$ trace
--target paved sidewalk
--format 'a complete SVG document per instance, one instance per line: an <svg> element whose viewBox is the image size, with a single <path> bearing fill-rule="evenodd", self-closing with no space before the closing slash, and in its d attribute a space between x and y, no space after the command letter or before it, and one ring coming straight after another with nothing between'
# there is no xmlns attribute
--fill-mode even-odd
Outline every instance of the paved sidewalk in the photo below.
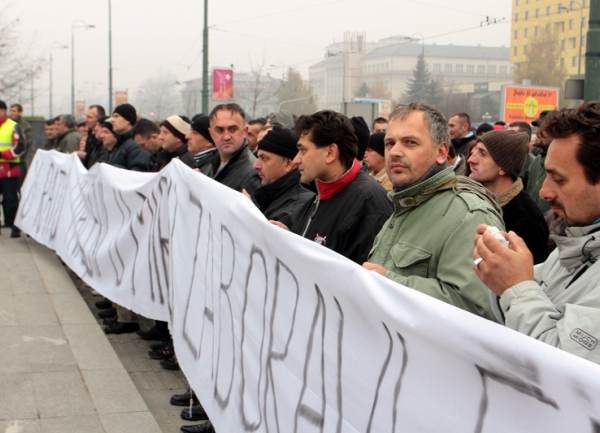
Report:
<svg viewBox="0 0 600 433"><path fill-rule="evenodd" d="M0 239L0 328L4 349L0 354L0 432L9 433L57 432L98 433L176 433L182 424L196 424L183 422L179 417L180 408L169 405L170 395L185 392L185 380L182 373L163 370L157 362L146 356L151 343L138 338L136 334L105 336L92 304L101 298L93 297L77 277L70 278L66 268L52 251L27 238L9 239L8 230L4 230ZM79 292L73 280L81 287Z"/></svg>

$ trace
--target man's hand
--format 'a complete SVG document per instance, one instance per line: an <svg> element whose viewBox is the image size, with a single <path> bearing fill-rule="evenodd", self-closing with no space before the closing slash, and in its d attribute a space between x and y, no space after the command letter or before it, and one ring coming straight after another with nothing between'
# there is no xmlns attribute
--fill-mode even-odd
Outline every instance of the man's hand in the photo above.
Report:
<svg viewBox="0 0 600 433"><path fill-rule="evenodd" d="M371 271L374 271L384 276L386 275L387 271L385 268L380 265L374 263L368 262L364 262L363 265L364 268Z"/></svg>
<svg viewBox="0 0 600 433"><path fill-rule="evenodd" d="M85 152L81 150L75 152L82 161L84 161L86 157L86 152Z"/></svg>
<svg viewBox="0 0 600 433"><path fill-rule="evenodd" d="M476 267L474 264L474 271L486 286L500 297L506 289L522 281L534 280L533 257L523 240L513 232L506 234L501 232L509 242L509 247L506 247L487 230L487 225L482 224L478 226L474 241L475 245L473 256L473 260L482 259Z"/></svg>
<svg viewBox="0 0 600 433"><path fill-rule="evenodd" d="M242 189L242 191L241 191L244 196L250 200L252 200L251 196L247 191L246 189Z"/></svg>
<svg viewBox="0 0 600 433"><path fill-rule="evenodd" d="M284 224L278 221L273 220L269 220L269 224L270 222L271 224L281 228L285 230L289 231L289 228Z"/></svg>

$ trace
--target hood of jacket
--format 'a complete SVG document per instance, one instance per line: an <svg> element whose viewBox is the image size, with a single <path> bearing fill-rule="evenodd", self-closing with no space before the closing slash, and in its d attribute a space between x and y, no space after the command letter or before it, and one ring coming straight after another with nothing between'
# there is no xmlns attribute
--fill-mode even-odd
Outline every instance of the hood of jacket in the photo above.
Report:
<svg viewBox="0 0 600 433"><path fill-rule="evenodd" d="M556 242L561 265L565 268L571 271L586 263L594 263L600 255L600 223L596 223L588 226L567 228L565 236L555 235L550 236Z"/></svg>

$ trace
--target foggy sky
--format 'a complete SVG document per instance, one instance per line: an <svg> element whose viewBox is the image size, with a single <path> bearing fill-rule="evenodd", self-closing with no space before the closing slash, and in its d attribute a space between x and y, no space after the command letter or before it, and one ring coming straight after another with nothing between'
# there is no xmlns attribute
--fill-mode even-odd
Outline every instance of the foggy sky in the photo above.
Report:
<svg viewBox="0 0 600 433"><path fill-rule="evenodd" d="M210 47L209 52L210 68L234 65L235 71L246 72L254 65L264 62L266 71L279 78L287 67L295 67L308 79L308 67L323 58L326 44L343 40L343 31L366 31L367 41L374 41L394 35L412 36L418 40L423 34L426 43L469 45L509 46L511 1L469 0L382 0L377 2L360 0L306 0L302 2L266 0L244 1L209 0ZM181 82L202 76L202 55L203 0L112 0L113 89L135 92L143 79L169 71ZM76 99L85 99L88 105L98 103L107 106L108 90L108 0L0 0L0 6L9 6L6 15L20 19L19 34L24 48L33 40L32 55L48 58L50 45L55 41L70 48L53 50L54 114L70 111L71 30L73 22L81 20L96 27L91 29L75 28L75 55ZM48 112L49 73L47 65L35 84L35 114L47 116ZM487 17L498 20L499 24L479 26ZM24 114L29 115L31 111L27 103Z"/></svg>

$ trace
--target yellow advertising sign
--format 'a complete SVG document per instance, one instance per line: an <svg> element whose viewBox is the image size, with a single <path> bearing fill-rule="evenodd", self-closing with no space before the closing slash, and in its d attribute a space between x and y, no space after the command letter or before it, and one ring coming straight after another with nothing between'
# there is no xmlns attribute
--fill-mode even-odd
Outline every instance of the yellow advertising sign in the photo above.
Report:
<svg viewBox="0 0 600 433"><path fill-rule="evenodd" d="M553 110L557 109L559 101L559 90L556 88L532 87L514 86L503 86L503 97L504 105L502 109L504 113L504 121L508 123L518 121L522 121L530 123L537 118L542 111Z"/></svg>

